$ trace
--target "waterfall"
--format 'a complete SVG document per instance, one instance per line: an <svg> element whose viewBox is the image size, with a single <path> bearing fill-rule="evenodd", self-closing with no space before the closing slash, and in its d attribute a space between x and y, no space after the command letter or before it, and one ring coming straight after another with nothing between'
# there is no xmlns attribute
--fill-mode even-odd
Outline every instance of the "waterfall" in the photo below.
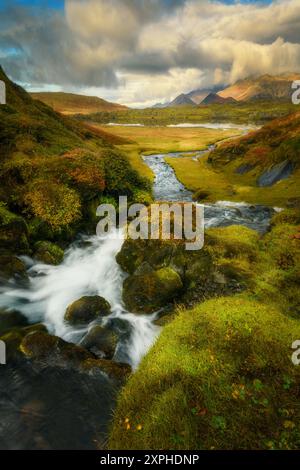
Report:
<svg viewBox="0 0 300 470"><path fill-rule="evenodd" d="M63 262L58 266L46 265L27 258L22 258L28 265L29 286L21 287L13 283L0 287L0 307L19 310L33 323L41 321L45 324L50 332L68 341L78 343L89 329L89 325L84 327L74 327L67 324L64 320L64 315L67 307L74 301L85 295L100 295L110 302L112 312L110 316L103 319L104 324L113 319L118 318L130 323L130 337L120 342L117 348L116 355L117 360L123 360L129 363L135 369L140 361L152 344L161 329L152 322L156 315L135 315L126 311L122 303L122 285L125 275L121 270L115 259L116 255L121 249L124 239L122 231L116 230L105 237L82 237L67 250Z"/></svg>

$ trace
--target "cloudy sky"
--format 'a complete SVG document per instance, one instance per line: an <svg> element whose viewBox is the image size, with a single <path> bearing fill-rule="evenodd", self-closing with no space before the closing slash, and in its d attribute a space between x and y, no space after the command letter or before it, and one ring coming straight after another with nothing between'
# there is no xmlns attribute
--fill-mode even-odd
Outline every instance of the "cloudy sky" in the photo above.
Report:
<svg viewBox="0 0 300 470"><path fill-rule="evenodd" d="M275 74L300 70L300 0L218 0L0 0L0 62L10 77L30 90L61 90L95 95L132 106L144 106L171 99L180 93L211 85L232 83L241 78L266 73Z"/></svg>

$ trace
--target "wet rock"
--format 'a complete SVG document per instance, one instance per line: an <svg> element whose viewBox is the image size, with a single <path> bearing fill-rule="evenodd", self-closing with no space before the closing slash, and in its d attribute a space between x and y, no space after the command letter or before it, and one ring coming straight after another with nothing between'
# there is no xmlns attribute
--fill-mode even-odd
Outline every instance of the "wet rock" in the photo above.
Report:
<svg viewBox="0 0 300 470"><path fill-rule="evenodd" d="M9 311L0 309L0 336L15 327L22 327L28 325L28 323L27 319L24 315L17 311L13 310Z"/></svg>
<svg viewBox="0 0 300 470"><path fill-rule="evenodd" d="M60 338L41 331L35 331L26 335L21 342L19 348L23 355L30 359L37 360L44 362L48 365L51 364L62 367L69 367L79 365L80 362L93 357L90 353L83 348L74 344L66 342Z"/></svg>
<svg viewBox="0 0 300 470"><path fill-rule="evenodd" d="M65 321L73 325L78 324L85 324L90 322L100 317L105 316L110 314L111 310L110 304L103 297L99 296L85 296L72 303L67 309L65 315Z"/></svg>
<svg viewBox="0 0 300 470"><path fill-rule="evenodd" d="M287 160L284 161L274 166L266 171L258 178L257 183L258 186L261 187L271 186L280 180L288 178L292 173L294 168L293 163Z"/></svg>
<svg viewBox="0 0 300 470"><path fill-rule="evenodd" d="M92 352L95 356L110 359L113 357L117 345L118 339L118 335L105 326L97 325L93 325L81 342L81 346L88 350Z"/></svg>
<svg viewBox="0 0 300 470"><path fill-rule="evenodd" d="M35 331L47 333L47 330L45 326L41 324L35 324L24 327L14 327L11 329L6 331L0 338L6 345L6 349L7 363L11 362L15 362L15 361L23 358L23 354L21 352L19 348L22 341L25 336L32 332L37 332Z"/></svg>
<svg viewBox="0 0 300 470"><path fill-rule="evenodd" d="M0 389L6 392L0 394L1 421L0 432L0 449L56 449L99 450L104 448L118 389L121 381L115 378L111 378L99 368L91 370L78 367L62 367L58 364L52 363L48 365L46 360L43 368L35 359L28 359L24 358L15 363L9 359L5 367L1 368L0 381Z"/></svg>
<svg viewBox="0 0 300 470"><path fill-rule="evenodd" d="M119 317L115 317L113 318L109 318L106 323L106 327L107 327L114 331L117 335L119 339L126 340L130 337L132 329L132 326L128 320Z"/></svg>
<svg viewBox="0 0 300 470"><path fill-rule="evenodd" d="M127 239L124 243L120 252L116 255L116 260L122 269L129 274L133 274L139 265L143 262L144 254L144 244L142 240L141 243L133 243L133 240Z"/></svg>
<svg viewBox="0 0 300 470"><path fill-rule="evenodd" d="M147 274L130 276L124 281L123 288L123 299L128 309L133 312L138 313L151 313L167 304L165 303L172 302L179 295L183 286L182 281L178 273L170 267L165 267Z"/></svg>
<svg viewBox="0 0 300 470"><path fill-rule="evenodd" d="M12 278L21 279L27 279L26 267L24 263L17 256L9 255L0 255L0 279L4 280L8 280Z"/></svg>
<svg viewBox="0 0 300 470"><path fill-rule="evenodd" d="M131 368L129 364L119 363L109 360L103 359L88 359L81 363L81 368L85 371L87 371L91 373L95 373L99 371L103 372L108 375L108 377L112 378L118 381L124 382L127 379L131 372Z"/></svg>
<svg viewBox="0 0 300 470"><path fill-rule="evenodd" d="M57 245L53 243L46 241L40 241L35 244L35 252L34 257L38 260L46 264L55 265L57 265L61 263L63 259L64 255L64 251Z"/></svg>

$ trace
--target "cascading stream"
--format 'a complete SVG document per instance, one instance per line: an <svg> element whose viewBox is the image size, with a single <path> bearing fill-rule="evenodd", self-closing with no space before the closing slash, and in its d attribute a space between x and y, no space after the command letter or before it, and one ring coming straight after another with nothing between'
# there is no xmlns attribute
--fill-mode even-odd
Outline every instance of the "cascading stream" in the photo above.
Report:
<svg viewBox="0 0 300 470"><path fill-rule="evenodd" d="M112 308L112 314L102 320L104 324L119 319L128 324L130 333L120 340L114 357L116 361L127 362L135 369L158 335L161 329L152 322L157 315L136 315L126 311L122 303L122 286L125 275L117 264L115 257L122 247L124 236L121 230L117 230L106 237L82 237L67 250L63 262L58 266L45 265L27 258L23 258L28 265L29 285L20 287L12 281L9 285L0 287L0 307L19 310L32 322L44 322L50 332L70 342L79 343L87 332L91 325L76 328L67 324L64 320L65 311L72 302L85 295L99 295L108 300ZM239 224L247 226L260 232L266 231L274 209L263 206L253 206L243 203L223 202L205 205L205 226L209 227ZM165 156L179 158L192 152L183 153L161 154L144 157L145 161L155 174L154 193L155 200L184 201L191 201L192 195L178 180L173 169L165 161ZM204 155L206 151L199 151L197 157Z"/></svg>
<svg viewBox="0 0 300 470"><path fill-rule="evenodd" d="M0 307L6 307L19 310L32 322L44 322L50 332L68 341L78 343L90 327L75 328L69 325L64 321L64 315L67 307L74 301L85 295L99 295L108 300L112 308L112 314L103 320L104 323L113 319L118 318L129 324L130 336L124 341L120 341L116 352L115 359L128 362L135 369L138 364L153 342L159 331L159 327L153 324L154 316L136 315L127 312L123 307L121 297L124 276L115 259L116 255L120 250L124 239L121 230L115 230L109 237L103 238L97 237L83 238L78 242L73 244L66 253L64 260L59 266L52 266L34 262L27 258L29 281L29 286L20 288L13 284L0 288Z"/></svg>

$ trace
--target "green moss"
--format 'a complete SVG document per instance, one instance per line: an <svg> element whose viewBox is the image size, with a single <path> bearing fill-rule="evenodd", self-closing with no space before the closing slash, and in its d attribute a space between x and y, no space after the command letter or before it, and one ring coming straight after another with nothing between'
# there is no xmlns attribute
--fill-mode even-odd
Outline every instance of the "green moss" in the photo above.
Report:
<svg viewBox="0 0 300 470"><path fill-rule="evenodd" d="M23 252L28 251L27 234L26 229L18 237L18 247L15 246L15 234L6 227L17 224L16 216L11 215L8 208L13 207L13 211L24 217L30 228L30 241L35 242L41 240L71 240L79 230L94 230L96 223L95 216L88 204L104 195L115 198L126 193L131 199L136 191L150 191L150 184L132 168L126 156L113 147L112 143L123 143L123 140L59 114L41 102L32 100L26 92L11 82L5 74L1 71L7 90L7 98L10 105L0 107L0 150L1 158L0 181L0 245L13 251ZM2 202L7 203L7 207Z"/></svg>
<svg viewBox="0 0 300 470"><path fill-rule="evenodd" d="M3 279L8 280L13 277L17 277L19 278L26 279L27 277L25 264L20 259L15 256L11 255L1 255L0 253L0 278Z"/></svg>
<svg viewBox="0 0 300 470"><path fill-rule="evenodd" d="M271 220L271 225L273 226L282 224L286 224L295 225L300 224L300 210L298 209L286 209L284 210L279 212L274 215Z"/></svg>
<svg viewBox="0 0 300 470"><path fill-rule="evenodd" d="M100 296L84 296L72 303L67 309L65 315L65 320L72 325L89 323L99 317L109 315L111 308L110 303Z"/></svg>
<svg viewBox="0 0 300 470"><path fill-rule="evenodd" d="M300 417L298 406L298 384L300 371L291 361L291 343L300 336L300 326L298 322L287 318L276 309L264 304L253 301L244 296L232 298L221 298L203 303L192 310L181 310L174 321L165 327L158 341L141 364L139 369L131 378L121 393L110 437L109 449L233 449L298 448L300 437L299 431ZM130 429L125 426L129 421ZM142 429L137 432L138 424Z"/></svg>
<svg viewBox="0 0 300 470"><path fill-rule="evenodd" d="M13 251L17 253L24 253L28 252L29 248L27 236L28 236L28 229L26 224L24 220L21 216L15 214L8 210L5 204L0 202L0 245L6 249Z"/></svg>
<svg viewBox="0 0 300 470"><path fill-rule="evenodd" d="M61 263L63 259L64 255L64 251L57 245L53 243L46 241L40 241L35 244L35 258L44 263L49 264L57 265Z"/></svg>
<svg viewBox="0 0 300 470"><path fill-rule="evenodd" d="M124 282L123 287L123 299L128 309L133 312L138 313L151 313L166 305L166 303L174 301L178 297L183 286L181 278L176 271L169 267L165 267L154 271L147 272L143 274L136 274L127 278Z"/></svg>

